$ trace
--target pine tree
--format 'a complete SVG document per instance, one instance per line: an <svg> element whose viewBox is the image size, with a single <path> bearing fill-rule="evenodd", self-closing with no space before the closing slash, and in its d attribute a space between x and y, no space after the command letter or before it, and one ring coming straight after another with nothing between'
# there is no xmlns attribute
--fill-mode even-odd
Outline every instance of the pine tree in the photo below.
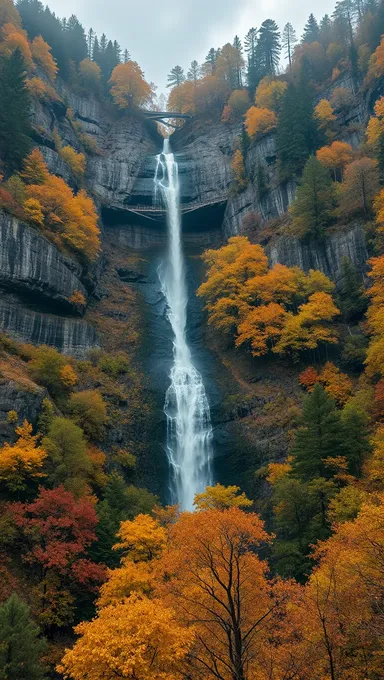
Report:
<svg viewBox="0 0 384 680"><path fill-rule="evenodd" d="M126 49L124 50L123 59L124 63L128 63L128 62L130 59L130 54L128 50Z"/></svg>
<svg viewBox="0 0 384 680"><path fill-rule="evenodd" d="M95 36L93 43L93 47L92 58L97 64L99 62L100 56L100 48L98 39L96 35Z"/></svg>
<svg viewBox="0 0 384 680"><path fill-rule="evenodd" d="M45 674L39 660L46 647L45 641L39 637L39 628L31 621L28 606L14 593L7 601L0 605L0 680L43 680Z"/></svg>
<svg viewBox="0 0 384 680"><path fill-rule="evenodd" d="M331 19L327 13L320 21L319 32L319 40L326 49L332 41L332 23Z"/></svg>
<svg viewBox="0 0 384 680"><path fill-rule="evenodd" d="M65 37L67 51L70 59L77 65L84 59L87 57L88 49L84 28L80 23L75 15L71 15L66 24Z"/></svg>
<svg viewBox="0 0 384 680"><path fill-rule="evenodd" d="M105 34L104 32L101 36L100 41L100 52L101 54L105 52L107 45L108 42Z"/></svg>
<svg viewBox="0 0 384 680"><path fill-rule="evenodd" d="M31 147L30 98L26 85L26 75L24 62L20 50L15 50L10 58L1 58L0 64L0 156L7 170L12 171L19 168L23 159L28 153Z"/></svg>
<svg viewBox="0 0 384 680"><path fill-rule="evenodd" d="M313 104L314 94L309 80L307 64L305 57L302 61L300 77L297 84L290 83L287 88L279 118L277 132L277 145L280 164L281 179L287 179L301 172L309 155L315 152L321 142L314 115L314 108Z"/></svg>
<svg viewBox="0 0 384 680"><path fill-rule="evenodd" d="M313 13L311 13L305 26L302 38L302 43L310 43L318 41L320 32L318 23Z"/></svg>
<svg viewBox="0 0 384 680"><path fill-rule="evenodd" d="M205 68L207 71L209 75L213 75L215 71L215 68L217 56L216 50L213 48L211 48L208 53L205 60Z"/></svg>
<svg viewBox="0 0 384 680"><path fill-rule="evenodd" d="M93 43L96 36L96 35L92 28L90 28L87 35L88 59L92 59L93 55Z"/></svg>
<svg viewBox="0 0 384 680"><path fill-rule="evenodd" d="M116 66L119 63L121 63L121 56L122 52L121 47L117 41L115 39L113 43L113 48L116 62Z"/></svg>
<svg viewBox="0 0 384 680"><path fill-rule="evenodd" d="M258 57L260 60L261 69L264 76L274 76L277 71L279 63L281 49L279 29L275 21L268 19L263 22L259 30L259 38L257 46Z"/></svg>
<svg viewBox="0 0 384 680"><path fill-rule="evenodd" d="M243 55L243 47L240 39L238 35L236 35L233 42L233 47L239 51L241 55L242 53Z"/></svg>
<svg viewBox="0 0 384 680"><path fill-rule="evenodd" d="M348 462L349 472L360 478L364 462L371 450L369 424L369 418L364 411L360 409L352 402L346 405L341 414L341 420L343 431L343 452Z"/></svg>
<svg viewBox="0 0 384 680"><path fill-rule="evenodd" d="M195 60L193 61L192 61L189 69L187 73L187 79L193 81L195 84L199 78L201 73L201 69L197 61Z"/></svg>
<svg viewBox="0 0 384 680"><path fill-rule="evenodd" d="M294 476L303 482L307 482L319 477L326 478L330 476L330 471L323 462L328 458L333 458L343 455L343 435L341 421L335 403L320 384L316 384L312 393L307 396L304 401L301 426L295 434L294 444L291 453L293 459L292 468Z"/></svg>
<svg viewBox="0 0 384 680"><path fill-rule="evenodd" d="M292 63L292 55L294 46L297 42L297 39L295 31L291 23L289 21L284 27L282 37L282 47L286 50L285 55L288 60L290 67Z"/></svg>
<svg viewBox="0 0 384 680"><path fill-rule="evenodd" d="M334 188L330 175L328 171L315 156L311 156L306 163L303 173L292 208L293 219L295 227L301 235L318 240L322 240L325 235L325 231L327 227L332 221L334 212L336 205L336 200Z"/></svg>
<svg viewBox="0 0 384 680"><path fill-rule="evenodd" d="M177 65L173 68L172 68L170 73L168 76L168 82L167 87L175 87L181 85L185 80L184 70L183 70L181 66Z"/></svg>
<svg viewBox="0 0 384 680"><path fill-rule="evenodd" d="M356 269L351 261L348 257L343 257L341 264L341 272L342 276L338 292L338 306L344 318L347 323L359 319L365 313L367 306L367 301L364 294L362 282L357 275Z"/></svg>

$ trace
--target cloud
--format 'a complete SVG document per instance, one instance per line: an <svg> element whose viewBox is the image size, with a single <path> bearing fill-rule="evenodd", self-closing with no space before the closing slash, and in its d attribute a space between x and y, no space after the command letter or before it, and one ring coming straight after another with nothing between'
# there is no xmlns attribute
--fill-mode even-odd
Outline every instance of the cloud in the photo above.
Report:
<svg viewBox="0 0 384 680"><path fill-rule="evenodd" d="M178 63L186 69L193 59L203 60L209 49L233 40L235 33L243 38L251 26L259 27L265 18L274 18L281 29L288 20L296 26L299 36L311 8L319 18L326 12L333 13L334 0L312 0L310 9L300 0L252 0L144 0L140 2L129 0L84 0L80 3L76 0L49 0L48 5L60 16L68 16L72 13L76 14L86 29L92 26L99 36L104 31L109 38L118 40L123 49L128 48L132 57L140 64L148 80L155 81L160 91L165 89L166 77L172 67Z"/></svg>

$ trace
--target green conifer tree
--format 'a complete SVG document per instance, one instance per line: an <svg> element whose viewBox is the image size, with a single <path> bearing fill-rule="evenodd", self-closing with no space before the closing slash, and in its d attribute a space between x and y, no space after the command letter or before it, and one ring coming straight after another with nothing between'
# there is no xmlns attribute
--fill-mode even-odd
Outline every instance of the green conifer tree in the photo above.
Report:
<svg viewBox="0 0 384 680"><path fill-rule="evenodd" d="M39 628L31 621L28 606L14 593L7 601L0 605L0 680L42 680L46 677L39 660L46 647L45 641L39 637Z"/></svg>
<svg viewBox="0 0 384 680"><path fill-rule="evenodd" d="M352 401L345 406L341 414L341 420L343 431L343 444L344 454L348 462L349 472L357 477L361 476L363 464L371 449L369 434L369 417L362 409L355 405Z"/></svg>
<svg viewBox="0 0 384 680"><path fill-rule="evenodd" d="M172 68L168 76L168 82L167 87L175 87L181 85L185 80L185 78L184 71L181 66L177 65L173 68Z"/></svg>
<svg viewBox="0 0 384 680"><path fill-rule="evenodd" d="M335 190L329 173L315 156L311 156L306 163L300 183L296 194L296 198L292 206L293 224L296 231L300 236L313 239L320 240L324 238L327 226L332 222L334 210L336 206L336 201Z"/></svg>
<svg viewBox="0 0 384 680"><path fill-rule="evenodd" d="M312 393L307 396L304 401L301 427L297 430L291 454L293 458L292 467L294 476L303 482L308 482L318 477L327 478L331 475L330 469L324 463L325 459L343 455L343 434L341 422L335 403L320 384L316 384Z"/></svg>
<svg viewBox="0 0 384 680"><path fill-rule="evenodd" d="M302 43L311 43L319 40L320 31L318 23L313 13L311 13L305 26L302 38Z"/></svg>
<svg viewBox="0 0 384 680"><path fill-rule="evenodd" d="M1 58L0 64L0 158L3 162L6 170L12 171L20 168L22 160L28 153L31 147L30 98L26 85L26 77L24 61L19 50L15 50L10 58Z"/></svg>
<svg viewBox="0 0 384 680"><path fill-rule="evenodd" d="M365 313L367 306L367 300L364 294L363 283L357 274L356 269L351 261L348 257L343 257L341 264L341 270L342 276L338 291L338 306L343 315L345 321L350 322L356 320Z"/></svg>

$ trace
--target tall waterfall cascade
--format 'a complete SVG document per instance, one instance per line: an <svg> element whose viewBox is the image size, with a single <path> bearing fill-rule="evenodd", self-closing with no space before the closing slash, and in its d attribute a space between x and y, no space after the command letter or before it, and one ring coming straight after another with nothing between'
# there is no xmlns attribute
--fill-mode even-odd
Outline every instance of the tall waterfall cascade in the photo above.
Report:
<svg viewBox="0 0 384 680"><path fill-rule="evenodd" d="M170 374L170 384L165 397L164 410L167 421L167 433L166 450L170 468L170 490L173 503L180 503L183 510L193 510L194 494L203 492L207 485L211 484L212 442L212 431L209 405L201 374L194 366L187 338L187 309L188 299L181 234L181 219L178 165L170 148L169 140L165 138L163 152L157 156L157 164L154 182L155 186L155 200L161 197L166 207L168 231L168 256L159 269L159 278L167 305L167 316L173 332L173 363Z"/></svg>

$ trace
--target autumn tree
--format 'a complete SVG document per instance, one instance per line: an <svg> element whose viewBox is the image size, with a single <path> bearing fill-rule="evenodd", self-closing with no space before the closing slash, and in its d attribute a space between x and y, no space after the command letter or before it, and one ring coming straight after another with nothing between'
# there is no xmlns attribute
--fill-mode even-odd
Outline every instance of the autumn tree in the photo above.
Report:
<svg viewBox="0 0 384 680"><path fill-rule="evenodd" d="M204 492L195 496L194 505L198 511L211 509L224 510L233 507L250 507L253 502L249 500L244 493L240 493L240 488L236 486L230 486L226 487L218 483L212 487L208 486Z"/></svg>
<svg viewBox="0 0 384 680"><path fill-rule="evenodd" d="M239 192L245 189L248 183L244 162L244 158L242 153L240 149L237 149L234 154L234 156L231 164L231 168L233 172L235 188Z"/></svg>
<svg viewBox="0 0 384 680"><path fill-rule="evenodd" d="M95 539L95 528L98 521L93 503L83 499L76 501L73 495L60 487L53 490L42 489L38 497L30 504L14 504L13 512L22 537L22 559L28 566L28 573L32 587L31 592L32 605L40 623L44 627L68 625L73 621L76 597L83 593L91 595L95 588L104 579L104 569L87 559L87 550Z"/></svg>
<svg viewBox="0 0 384 680"><path fill-rule="evenodd" d="M28 365L28 369L32 378L38 383L46 387L54 397L58 397L67 396L77 382L77 377L72 367L68 362L68 359L53 348L45 346L39 346L33 352L32 358Z"/></svg>
<svg viewBox="0 0 384 680"><path fill-rule="evenodd" d="M311 156L307 162L296 194L296 198L292 206L291 210L293 218L293 229L302 236L307 236L319 240L323 239L327 228L334 218L336 203L336 198L331 178L327 170L315 156Z"/></svg>
<svg viewBox="0 0 384 680"><path fill-rule="evenodd" d="M0 29L6 24L12 24L19 29L21 26L21 21L20 16L12 0L1 0L0 5Z"/></svg>
<svg viewBox="0 0 384 680"><path fill-rule="evenodd" d="M173 87L168 98L168 110L176 112L194 114L196 111L196 86L192 81L188 80L177 86Z"/></svg>
<svg viewBox="0 0 384 680"><path fill-rule="evenodd" d="M275 113L268 109L254 106L249 108L246 114L245 125L248 135L253 138L267 134L277 127L277 118Z"/></svg>
<svg viewBox="0 0 384 680"><path fill-rule="evenodd" d="M335 180L339 178L342 179L345 168L348 164L352 162L354 154L352 147L347 142L335 141L329 146L325 146L321 148L316 152L316 156L321 163L327 168L333 172L334 178Z"/></svg>
<svg viewBox="0 0 384 680"><path fill-rule="evenodd" d="M37 625L32 621L29 609L25 603L14 593L4 602L0 606L0 680L43 680L46 676L40 660L46 650L46 641L40 637L40 631Z"/></svg>
<svg viewBox="0 0 384 680"><path fill-rule="evenodd" d="M59 153L61 157L70 167L72 171L77 178L81 180L85 172L86 161L84 153L77 153L72 146L67 145L61 148Z"/></svg>
<svg viewBox="0 0 384 680"><path fill-rule="evenodd" d="M329 140L333 135L332 127L335 121L337 120L332 107L330 103L327 99L323 99L316 106L314 111L314 115L319 124L319 128L323 130Z"/></svg>
<svg viewBox="0 0 384 680"><path fill-rule="evenodd" d="M28 198L37 200L44 217L43 228L48 237L60 247L74 253L85 262L95 260L100 248L98 217L93 200L82 190L75 195L63 179L54 175L48 175L47 180L42 184L30 184L27 188L27 194ZM83 164L82 158L76 159L76 163Z"/></svg>
<svg viewBox="0 0 384 680"><path fill-rule="evenodd" d="M313 652L312 674L317 678L327 675L331 678L346 677L351 674L376 675L380 666L382 609L376 605L382 589L380 566L383 555L383 500L381 495L375 503L364 503L356 520L343 523L337 528L335 535L319 546L315 552L315 558L320 562L311 575L305 590L305 598L300 608L293 611L301 620L301 634L308 642Z"/></svg>
<svg viewBox="0 0 384 680"><path fill-rule="evenodd" d="M54 486L61 484L77 498L84 496L89 492L89 480L91 475L92 465L87 453L87 448L82 429L70 420L62 417L56 417L52 421L47 433L43 440L43 445L48 455L46 468L48 473L48 480Z"/></svg>
<svg viewBox="0 0 384 680"><path fill-rule="evenodd" d="M82 680L91 677L95 680L113 680L117 675L132 680L136 678L143 680L181 680L182 676L179 670L180 664L187 657L193 638L193 632L178 623L176 613L162 602L141 597L133 596L120 604L104 607L92 622L79 624L75 630L79 638L72 650L68 649L58 669L65 679Z"/></svg>
<svg viewBox="0 0 384 680"><path fill-rule="evenodd" d="M100 89L102 71L96 62L88 58L87 58L80 62L79 67L79 73L80 79L83 85L88 89L97 93Z"/></svg>
<svg viewBox="0 0 384 680"><path fill-rule="evenodd" d="M84 390L71 395L69 402L69 409L74 422L82 428L87 436L91 439L97 440L103 437L107 420L107 413L106 404L100 392L96 390Z"/></svg>
<svg viewBox="0 0 384 680"><path fill-rule="evenodd" d="M239 90L234 90L231 95L224 109L222 118L223 122L234 122L242 118L247 111L250 103L248 91L244 89Z"/></svg>
<svg viewBox="0 0 384 680"><path fill-rule="evenodd" d="M48 180L49 173L41 152L38 148L34 148L23 161L23 168L21 174L22 178L26 184L43 184Z"/></svg>
<svg viewBox="0 0 384 680"><path fill-rule="evenodd" d="M55 80L58 69L54 60L51 54L51 49L40 34L40 36L35 37L31 44L31 48L32 56L35 62L37 62L38 66L43 69L48 76L51 81Z"/></svg>
<svg viewBox="0 0 384 680"><path fill-rule="evenodd" d="M366 217L372 214L374 199L379 189L379 177L377 161L367 157L364 157L349 164L345 169L344 180L341 189L341 202L340 207L342 215L349 215L355 213L361 213Z"/></svg>
<svg viewBox="0 0 384 680"><path fill-rule="evenodd" d="M279 114L287 87L287 83L279 80L272 80L267 77L261 80L256 90L255 99L255 103L257 107L272 110L275 114Z"/></svg>
<svg viewBox="0 0 384 680"><path fill-rule="evenodd" d="M378 257L370 259L371 270L368 274L372 281L372 285L369 291L370 301L367 314L368 326L368 330L371 335L370 341L365 362L368 375L372 377L380 377L384 376L384 343L383 339L384 327L384 319L383 315L384 301L384 257Z"/></svg>
<svg viewBox="0 0 384 680"><path fill-rule="evenodd" d="M45 449L38 444L38 437L32 435L32 426L25 419L24 424L16 428L16 433L19 437L14 445L7 442L0 448L0 479L11 492L15 492L24 491L29 481L35 481L42 478L45 475L42 469L44 461L47 455Z"/></svg>
<svg viewBox="0 0 384 680"><path fill-rule="evenodd" d="M291 269L278 264L269 271L263 249L257 245L251 245L246 237L232 237L226 246L216 251L208 250L202 257L208 265L207 280L199 287L198 294L205 298L210 323L218 329L237 336L235 346L248 345L256 357L271 351L281 354L316 348L320 342L336 342L337 334L325 324L339 314L330 294L334 285L322 273L311 271L307 276L298 268Z"/></svg>
<svg viewBox="0 0 384 680"><path fill-rule="evenodd" d="M109 82L111 86L111 94L116 105L121 109L130 109L142 106L149 102L153 96L153 87L145 81L143 72L135 61L128 61L127 63L119 64L114 68Z"/></svg>

